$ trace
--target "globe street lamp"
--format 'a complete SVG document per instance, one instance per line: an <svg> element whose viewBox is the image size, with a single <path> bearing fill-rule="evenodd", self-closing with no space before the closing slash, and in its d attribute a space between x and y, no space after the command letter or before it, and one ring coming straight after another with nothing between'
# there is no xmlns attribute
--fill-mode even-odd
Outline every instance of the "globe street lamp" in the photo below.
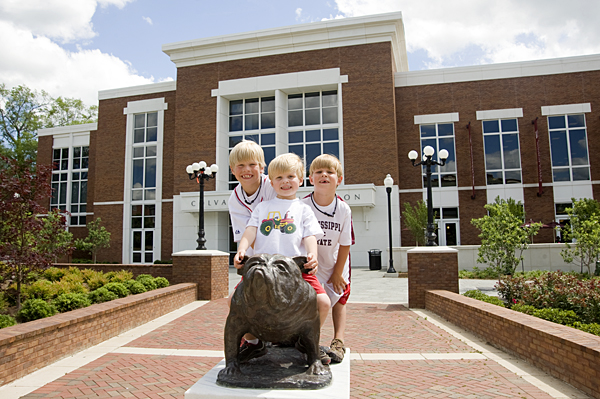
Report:
<svg viewBox="0 0 600 399"><path fill-rule="evenodd" d="M393 266L392 238L392 234L391 211L391 195L393 183L393 179L389 173L384 180L384 185L386 188L388 203L388 225L389 247L389 265L387 273L397 273Z"/></svg>
<svg viewBox="0 0 600 399"><path fill-rule="evenodd" d="M190 180L195 178L199 184L199 216L198 239L196 240L198 244L196 250L206 250L205 244L206 242L204 227L204 180L208 180L211 178L215 178L218 170L218 167L215 163L208 168L206 162L202 161L187 166L186 169Z"/></svg>
<svg viewBox="0 0 600 399"><path fill-rule="evenodd" d="M418 157L418 153L414 150L410 150L408 156L411 161L413 166L418 166L425 165L426 169L427 185L427 198L428 218L427 231L426 235L427 241L426 246L436 246L435 240L436 236L434 231L432 198L431 179L431 166L434 165L444 166L449 154L447 150L443 149L439 152L439 156L440 162L431 159L435 151L433 147L429 146L423 147L423 160L418 163L414 163Z"/></svg>

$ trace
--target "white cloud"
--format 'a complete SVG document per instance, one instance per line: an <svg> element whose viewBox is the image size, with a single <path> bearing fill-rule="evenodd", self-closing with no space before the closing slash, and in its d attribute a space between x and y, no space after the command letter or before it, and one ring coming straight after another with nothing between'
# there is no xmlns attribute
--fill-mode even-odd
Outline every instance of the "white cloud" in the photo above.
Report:
<svg viewBox="0 0 600 399"><path fill-rule="evenodd" d="M149 17L142 16L142 19L150 25L153 25L153 22L151 18Z"/></svg>
<svg viewBox="0 0 600 399"><path fill-rule="evenodd" d="M296 20L299 20L301 17L302 12L302 8L297 8L295 11L296 16Z"/></svg>
<svg viewBox="0 0 600 399"><path fill-rule="evenodd" d="M567 2L556 0L465 0L448 2L444 0L412 1L404 0L336 0L338 9L344 16L356 16L398 11L402 11L408 51L424 50L430 59L429 67L506 62L600 53L600 25L596 22L600 9L600 2L593 0L578 0Z"/></svg>
<svg viewBox="0 0 600 399"><path fill-rule="evenodd" d="M152 83L154 79L140 76L130 64L110 54L105 54L98 50L86 50L68 51L58 43L71 42L89 39L95 35L91 19L98 6L115 6L121 8L133 0L30 0L26 1L0 0L0 37L11 39L0 41L0 82L10 87L25 85L33 89L46 91L53 96L62 96L79 98L89 105L97 104L97 92L101 90Z"/></svg>

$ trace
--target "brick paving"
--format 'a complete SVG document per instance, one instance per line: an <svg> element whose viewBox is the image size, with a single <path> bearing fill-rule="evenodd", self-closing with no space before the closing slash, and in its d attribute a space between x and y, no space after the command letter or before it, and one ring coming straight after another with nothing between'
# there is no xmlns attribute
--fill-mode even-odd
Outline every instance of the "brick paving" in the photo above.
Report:
<svg viewBox="0 0 600 399"><path fill-rule="evenodd" d="M461 359L463 355L477 352L471 346L402 305L349 303L346 337L346 343L352 350L350 397L355 398L472 398L476 399L507 398L553 398L566 396L551 395L489 358L473 359ZM220 361L222 357L108 353L85 365L22 397L23 399L44 398L184 398L184 392ZM220 299L208 303L124 345L121 349L150 350L223 350L223 330L227 312L226 299ZM456 355L456 359L392 360L364 360L359 354L427 354L431 356L448 354ZM329 318L322 334L322 343L328 343L333 332Z"/></svg>

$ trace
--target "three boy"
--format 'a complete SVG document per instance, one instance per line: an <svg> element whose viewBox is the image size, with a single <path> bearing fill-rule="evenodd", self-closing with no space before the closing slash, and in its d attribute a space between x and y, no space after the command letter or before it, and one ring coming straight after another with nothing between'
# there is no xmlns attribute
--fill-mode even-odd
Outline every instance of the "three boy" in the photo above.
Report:
<svg viewBox="0 0 600 399"><path fill-rule="evenodd" d="M239 268L244 255L255 253L279 253L287 256L306 255L309 261L304 267L313 270L322 260L324 270L319 273L321 264L317 270L317 277L311 274L303 276L316 291L321 323L323 326L330 306L334 306L332 313L334 320L335 336L331 346L331 355L334 361L341 362L344 353L343 334L345 327L345 305L349 292L349 269L347 261L349 251L348 234L351 224L345 219L350 217L350 208L335 196L335 189L342 179L341 165L335 157L320 160L323 156L316 158L311 167L310 179L316 190L309 200L325 207L335 202L332 213L325 211L336 219L329 224L317 222L319 208L311 208L307 198L304 203L296 198L296 193L304 178L304 169L301 158L294 154L283 154L274 159L269 166L269 178L263 174L265 163L262 149L255 142L243 141L234 147L230 155L230 165L232 172L240 183L232 193L229 204L234 240L239 241L238 252L234 259L234 265ZM266 354L266 347L254 337L247 334L240 350L240 357L243 361ZM324 226L329 238L322 238L320 246L317 240L324 233L320 226ZM331 360L322 352L322 361L326 364ZM339 227L331 229L337 222ZM342 247L337 242L341 238ZM323 247L323 255L318 254Z"/></svg>

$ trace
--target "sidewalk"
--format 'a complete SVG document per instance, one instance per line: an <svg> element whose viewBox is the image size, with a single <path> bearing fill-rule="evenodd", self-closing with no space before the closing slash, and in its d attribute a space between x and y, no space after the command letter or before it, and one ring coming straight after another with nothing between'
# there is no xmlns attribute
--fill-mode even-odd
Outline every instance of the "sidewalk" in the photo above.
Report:
<svg viewBox="0 0 600 399"><path fill-rule="evenodd" d="M356 268L353 272L351 301L347 305L348 316L345 342L351 349L351 398L371 397L380 398L410 397L417 398L589 398L583 393L492 347L472 335L445 322L439 316L424 310L408 310L407 279L384 278L385 272ZM198 301L71 357L67 358L0 389L0 399L27 398L184 398L184 392L223 358L223 329L228 309L225 298L209 302ZM488 290L493 289L494 281L476 280L460 280L461 293L476 286ZM330 316L322 332L322 345L328 345L333 333ZM235 286L239 278L232 269L230 273L230 287ZM309 391L307 397L318 397L318 391Z"/></svg>

